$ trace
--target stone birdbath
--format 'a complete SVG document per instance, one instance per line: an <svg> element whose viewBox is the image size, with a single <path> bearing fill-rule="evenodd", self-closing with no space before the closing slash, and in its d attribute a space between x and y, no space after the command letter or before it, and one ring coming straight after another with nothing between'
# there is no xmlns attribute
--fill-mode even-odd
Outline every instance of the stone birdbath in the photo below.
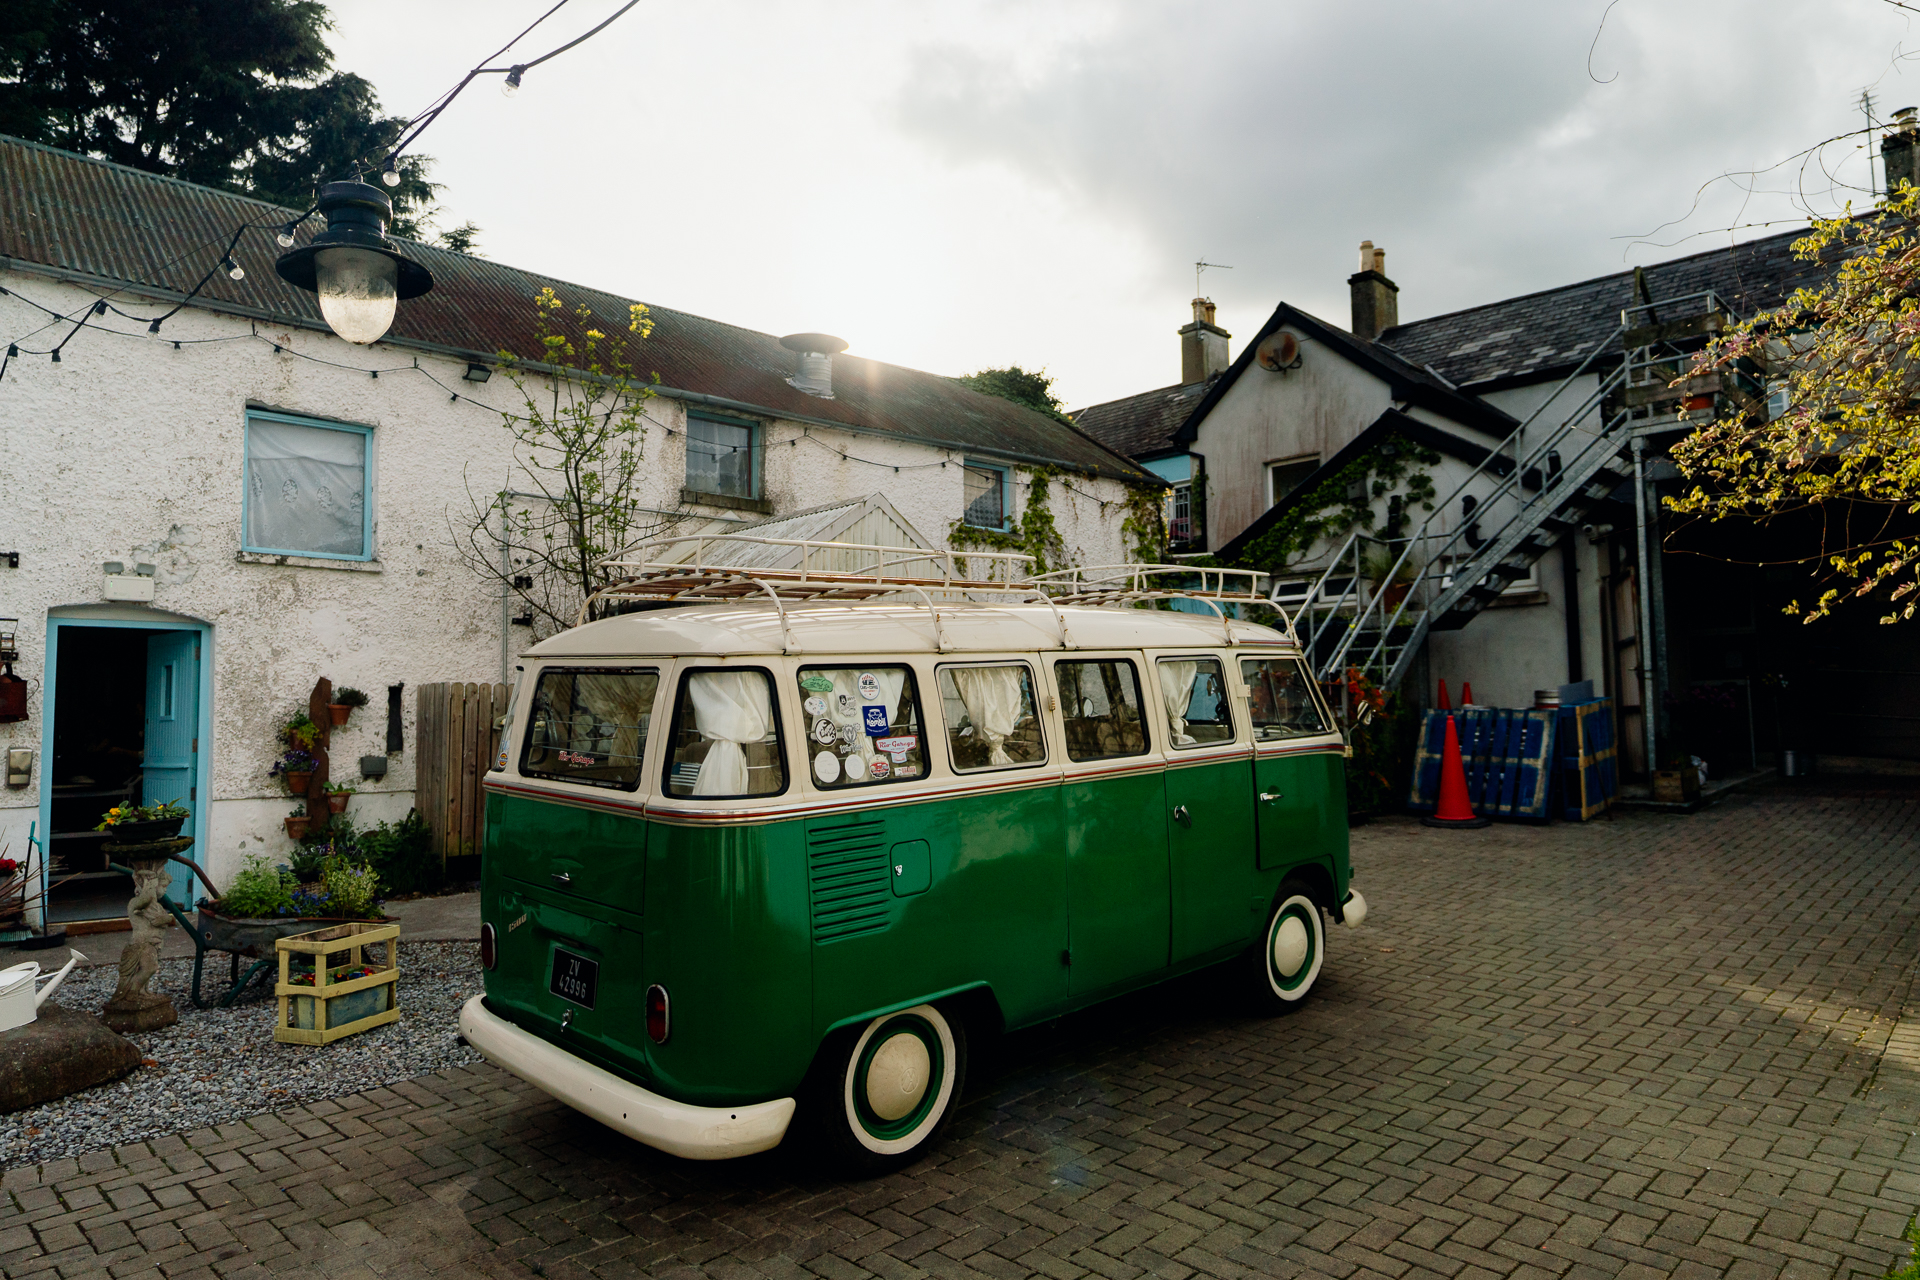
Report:
<svg viewBox="0 0 1920 1280"><path fill-rule="evenodd" d="M102 1019L112 1030L125 1034L151 1031L175 1024L179 1015L169 997L146 989L157 970L163 933L176 923L161 900L171 881L169 862L193 844L193 838L183 837L136 843L107 843L103 848L111 861L131 870L135 888L127 909L132 933L119 961L119 985L103 1011Z"/></svg>

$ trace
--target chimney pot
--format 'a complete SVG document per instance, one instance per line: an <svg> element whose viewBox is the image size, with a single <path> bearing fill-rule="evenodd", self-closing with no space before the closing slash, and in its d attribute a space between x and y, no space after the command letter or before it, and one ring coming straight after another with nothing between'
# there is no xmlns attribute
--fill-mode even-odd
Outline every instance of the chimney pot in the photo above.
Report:
<svg viewBox="0 0 1920 1280"><path fill-rule="evenodd" d="M1349 278L1352 318L1351 331L1358 337L1371 341L1384 331L1397 325L1397 287L1384 273L1385 251L1368 240L1361 242L1361 270Z"/></svg>
<svg viewBox="0 0 1920 1280"><path fill-rule="evenodd" d="M1210 298L1197 298L1192 299L1193 321L1180 329L1182 357L1182 385L1188 385L1205 381L1229 367L1229 333L1216 325L1216 306Z"/></svg>
<svg viewBox="0 0 1920 1280"><path fill-rule="evenodd" d="M1886 194L1893 194L1903 183L1920 185L1920 135L1920 121L1916 121L1916 108L1906 107L1894 112L1893 130L1884 135L1881 144Z"/></svg>

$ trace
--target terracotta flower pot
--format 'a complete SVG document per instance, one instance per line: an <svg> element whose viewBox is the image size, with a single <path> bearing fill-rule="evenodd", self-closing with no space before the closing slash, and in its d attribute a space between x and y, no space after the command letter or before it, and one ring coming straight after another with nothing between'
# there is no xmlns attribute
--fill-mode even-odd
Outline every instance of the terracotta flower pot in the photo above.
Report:
<svg viewBox="0 0 1920 1280"><path fill-rule="evenodd" d="M330 813L336 814L343 813L347 808L351 793L329 793L327 799Z"/></svg>
<svg viewBox="0 0 1920 1280"><path fill-rule="evenodd" d="M287 772L283 775L291 792L296 795L307 795L312 776L311 770L305 772Z"/></svg>
<svg viewBox="0 0 1920 1280"><path fill-rule="evenodd" d="M332 726L343 726L347 724L353 708L349 705L337 704L329 704L328 708Z"/></svg>
<svg viewBox="0 0 1920 1280"><path fill-rule="evenodd" d="M283 820L288 836L292 839L297 841L303 839L307 833L310 823L310 818L305 816L289 816Z"/></svg>

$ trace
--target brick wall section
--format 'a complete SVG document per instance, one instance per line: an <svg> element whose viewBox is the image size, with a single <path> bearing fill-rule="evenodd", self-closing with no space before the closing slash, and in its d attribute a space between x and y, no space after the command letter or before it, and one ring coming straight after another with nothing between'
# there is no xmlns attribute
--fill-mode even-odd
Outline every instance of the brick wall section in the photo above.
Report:
<svg viewBox="0 0 1920 1280"><path fill-rule="evenodd" d="M759 1278L1332 1276L1418 1278L1881 1276L1902 1253L1897 1235L1920 1200L1920 1014L1913 982L1920 943L1920 801L1898 790L1878 794L1760 794L1690 818L1631 816L1587 826L1438 833L1394 822L1356 832L1355 860L1375 914L1362 931L1335 930L1324 987L1300 1014L1271 1022L1246 1017L1210 974L1011 1038L983 1054L968 1102L943 1149L905 1174L866 1184L836 1184L792 1152L709 1166L677 1161L615 1138L505 1074L480 1067L4 1175L0 1269L7 1276L683 1276Z"/></svg>

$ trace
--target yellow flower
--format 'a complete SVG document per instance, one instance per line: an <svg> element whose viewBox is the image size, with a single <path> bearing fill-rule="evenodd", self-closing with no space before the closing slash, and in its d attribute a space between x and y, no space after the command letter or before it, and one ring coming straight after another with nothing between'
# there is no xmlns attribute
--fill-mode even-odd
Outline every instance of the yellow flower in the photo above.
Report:
<svg viewBox="0 0 1920 1280"><path fill-rule="evenodd" d="M120 808L114 807L109 810L109 814L118 816L121 812Z"/></svg>

